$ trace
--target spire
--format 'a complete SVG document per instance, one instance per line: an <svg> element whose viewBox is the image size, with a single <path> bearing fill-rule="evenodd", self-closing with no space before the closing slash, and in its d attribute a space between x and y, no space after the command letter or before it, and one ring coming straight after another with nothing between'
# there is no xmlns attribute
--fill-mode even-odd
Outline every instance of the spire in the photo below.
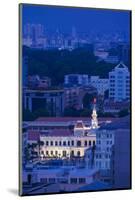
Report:
<svg viewBox="0 0 135 200"><path fill-rule="evenodd" d="M98 128L98 122L96 108L96 98L94 98L93 103L93 109L91 117L92 116L91 124L91 128L94 129Z"/></svg>

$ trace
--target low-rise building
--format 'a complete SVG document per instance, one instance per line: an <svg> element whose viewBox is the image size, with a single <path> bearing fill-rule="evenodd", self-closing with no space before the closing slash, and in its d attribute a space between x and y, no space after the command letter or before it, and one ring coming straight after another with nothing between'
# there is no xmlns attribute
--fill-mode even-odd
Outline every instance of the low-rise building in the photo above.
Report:
<svg viewBox="0 0 135 200"><path fill-rule="evenodd" d="M39 90L25 89L23 95L24 109L33 112L39 109L46 110L48 111L50 116L61 116L63 112L64 108L64 91L61 89L57 89Z"/></svg>
<svg viewBox="0 0 135 200"><path fill-rule="evenodd" d="M73 86L80 85L85 86L83 85L88 85L89 79L88 80L88 75L84 74L67 74L69 75L65 75L64 80L64 84L67 85Z"/></svg>

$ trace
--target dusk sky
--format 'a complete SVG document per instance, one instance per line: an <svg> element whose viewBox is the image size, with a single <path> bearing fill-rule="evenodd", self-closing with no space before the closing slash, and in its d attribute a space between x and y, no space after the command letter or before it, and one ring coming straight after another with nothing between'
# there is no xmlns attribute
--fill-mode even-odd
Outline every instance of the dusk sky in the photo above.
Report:
<svg viewBox="0 0 135 200"><path fill-rule="evenodd" d="M130 11L123 11L96 9L90 9L86 8L84 9L80 8L58 7L36 5L36 6L25 4L23 7L22 17L23 21L23 25L27 23L40 23L44 25L48 30L55 30L58 28L63 31L71 31L72 26L76 27L77 31L80 32L101 32L105 31L109 32L122 31L126 33L129 33L130 25Z"/></svg>

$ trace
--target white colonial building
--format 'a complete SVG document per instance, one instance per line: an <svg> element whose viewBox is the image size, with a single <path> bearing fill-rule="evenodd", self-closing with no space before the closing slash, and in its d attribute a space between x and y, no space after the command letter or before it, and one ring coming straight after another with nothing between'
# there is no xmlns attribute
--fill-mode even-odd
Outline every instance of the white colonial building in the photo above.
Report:
<svg viewBox="0 0 135 200"><path fill-rule="evenodd" d="M82 157L85 155L85 151L90 147L94 146L96 143L96 132L98 128L98 123L95 105L93 109L91 124L89 126L84 124L83 121L79 120L76 123L74 127L73 131L62 129L55 129L49 132L49 134L43 134L45 133L40 134L40 141L43 141L44 144L41 149L41 153L42 157L57 158L65 158L78 157Z"/></svg>

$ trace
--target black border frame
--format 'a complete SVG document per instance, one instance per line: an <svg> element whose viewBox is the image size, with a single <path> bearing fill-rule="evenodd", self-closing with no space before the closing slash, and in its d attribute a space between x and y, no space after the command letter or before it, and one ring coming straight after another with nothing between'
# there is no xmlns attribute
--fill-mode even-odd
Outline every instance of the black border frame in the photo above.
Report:
<svg viewBox="0 0 135 200"><path fill-rule="evenodd" d="M55 5L32 3L19 3L18 6L18 19L19 17L18 24L18 41L18 48L19 56L18 60L19 68L18 73L19 81L18 85L19 83L19 107L18 111L19 117L19 128L18 126L19 134L19 138L18 147L19 145L18 152L18 171L19 175L18 190L18 195L21 196L34 196L41 195L39 196L46 195L64 194L81 193L99 192L110 191L114 191L131 190L132 188L132 10L126 9L103 8L85 7L77 6L59 5ZM22 173L22 7L23 5L36 6L49 7L70 8L82 9L106 10L121 11L129 11L130 13L130 66L131 64L130 71L130 117L130 186L126 188L120 188L96 190L77 191L67 192L45 193L29 194L23 194L22 189L22 177L21 179Z"/></svg>

